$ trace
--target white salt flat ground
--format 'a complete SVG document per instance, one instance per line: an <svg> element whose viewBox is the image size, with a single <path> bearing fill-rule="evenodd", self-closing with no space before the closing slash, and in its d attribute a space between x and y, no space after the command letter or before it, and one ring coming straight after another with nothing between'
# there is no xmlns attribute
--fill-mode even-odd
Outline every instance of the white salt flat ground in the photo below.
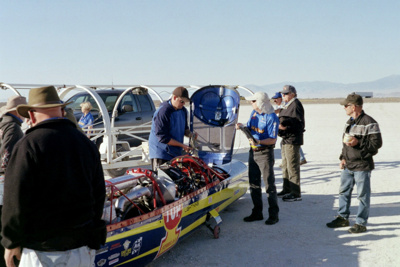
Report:
<svg viewBox="0 0 400 267"><path fill-rule="evenodd" d="M249 223L243 222L242 218L250 214L252 206L249 191L240 199L220 213L222 221L220 239L213 239L211 233L206 227L202 227L193 234L176 245L173 249L151 264L151 266L400 266L400 177L399 173L400 157L400 144L397 139L400 134L400 103L366 103L363 109L378 121L383 135L383 146L375 157L376 168L372 173L372 194L370 216L366 233L355 235L347 233L348 227L333 230L326 227L326 223L334 219L338 205L338 192L340 171L338 167L341 148L341 134L347 117L341 105L337 104L314 104L304 105L306 116L306 126L304 152L309 163L301 167L302 202L287 203L279 199L280 211L280 222L272 226L265 225L263 221ZM235 146L243 148L235 150L234 158L247 163L248 145L242 133L238 133ZM278 144L275 153L276 160L275 167L276 183L279 192L282 187L282 178L279 166L281 158ZM239 122L246 123L252 107L242 104L239 118ZM353 193L350 221L353 225L358 205L358 201ZM268 217L267 210L268 204L264 192L264 217Z"/></svg>

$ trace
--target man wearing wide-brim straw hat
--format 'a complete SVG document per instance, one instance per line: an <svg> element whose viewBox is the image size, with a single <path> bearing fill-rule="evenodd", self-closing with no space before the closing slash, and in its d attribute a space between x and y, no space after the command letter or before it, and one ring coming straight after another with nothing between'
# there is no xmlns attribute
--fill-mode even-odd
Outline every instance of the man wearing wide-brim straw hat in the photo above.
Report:
<svg viewBox="0 0 400 267"><path fill-rule="evenodd" d="M21 259L20 266L37 266L39 261L44 265L56 265L71 266L94 266L95 250L105 243L106 233L105 223L101 219L103 211L105 195L105 183L99 153L95 145L81 133L71 121L63 117L63 108L67 103L62 103L54 86L30 89L28 103L17 106L17 112L22 116L30 119L33 127L27 130L25 136L15 146L9 163L12 168L7 168L5 176L4 201L2 219L2 245L6 248L5 257L8 266L13 266L13 258Z"/></svg>
<svg viewBox="0 0 400 267"><path fill-rule="evenodd" d="M52 85L48 87L44 87L32 89L29 94L28 104L22 104L17 107L17 112L22 116L26 118L30 118L29 111L35 111L35 109L47 109L46 113L51 113L49 109L52 108L56 108L55 111L60 111L62 110L57 108L61 107L65 107L69 103L65 103L61 101L58 95L56 89ZM58 117L63 117L61 113Z"/></svg>

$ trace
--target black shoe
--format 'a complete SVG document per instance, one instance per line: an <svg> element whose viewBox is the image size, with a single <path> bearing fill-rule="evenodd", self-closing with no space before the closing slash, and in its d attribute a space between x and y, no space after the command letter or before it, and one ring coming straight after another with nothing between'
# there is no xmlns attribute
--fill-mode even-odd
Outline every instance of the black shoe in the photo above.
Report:
<svg viewBox="0 0 400 267"><path fill-rule="evenodd" d="M286 195L287 194L289 193L283 190L281 192L277 193L278 198L279 197L282 197Z"/></svg>
<svg viewBox="0 0 400 267"><path fill-rule="evenodd" d="M300 201L302 200L301 196L297 196L291 193L284 195L282 198L283 201L289 202Z"/></svg>
<svg viewBox="0 0 400 267"><path fill-rule="evenodd" d="M304 159L300 161L300 165L302 165L307 164L307 163L306 159Z"/></svg>
<svg viewBox="0 0 400 267"><path fill-rule="evenodd" d="M364 226L358 224L354 224L351 228L349 228L348 232L351 233L355 234L358 233L366 232L367 230L368 229Z"/></svg>
<svg viewBox="0 0 400 267"><path fill-rule="evenodd" d="M279 218L277 217L272 217L270 216L265 222L266 225L271 225L275 224L279 222Z"/></svg>
<svg viewBox="0 0 400 267"><path fill-rule="evenodd" d="M336 228L349 226L349 220L344 218L340 216L337 216L336 219L326 224L328 228Z"/></svg>
<svg viewBox="0 0 400 267"><path fill-rule="evenodd" d="M261 214L256 214L252 213L251 215L244 218L243 220L246 222L250 222L254 221L263 220L263 215Z"/></svg>

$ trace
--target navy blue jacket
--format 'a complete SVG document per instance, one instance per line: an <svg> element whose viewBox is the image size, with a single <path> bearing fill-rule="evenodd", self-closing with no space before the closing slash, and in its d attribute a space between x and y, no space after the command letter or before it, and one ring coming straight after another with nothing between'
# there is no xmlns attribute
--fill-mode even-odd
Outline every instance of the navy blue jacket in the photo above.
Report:
<svg viewBox="0 0 400 267"><path fill-rule="evenodd" d="M149 155L151 159L160 159L169 160L175 157L182 155L182 149L181 147L166 145L172 139L182 143L183 143L185 131L188 127L187 118L187 110L184 106L181 110L176 110L172 105L170 101L168 101L161 104L159 108L154 115L149 140Z"/></svg>

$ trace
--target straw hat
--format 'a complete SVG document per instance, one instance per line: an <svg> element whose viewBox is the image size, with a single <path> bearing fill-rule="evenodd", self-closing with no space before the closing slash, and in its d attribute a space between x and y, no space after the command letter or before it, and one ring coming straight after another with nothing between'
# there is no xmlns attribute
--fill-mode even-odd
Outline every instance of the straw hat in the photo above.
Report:
<svg viewBox="0 0 400 267"><path fill-rule="evenodd" d="M12 111L15 111L18 105L22 104L26 104L26 98L22 96L16 95L9 97L6 105L0 108L0 117L1 117L5 114Z"/></svg>
<svg viewBox="0 0 400 267"><path fill-rule="evenodd" d="M29 118L28 111L35 108L47 108L60 107L64 107L70 103L65 103L61 101L56 90L55 86L48 86L46 87L34 88L30 90L28 104L22 104L17 107L17 111L22 117Z"/></svg>

